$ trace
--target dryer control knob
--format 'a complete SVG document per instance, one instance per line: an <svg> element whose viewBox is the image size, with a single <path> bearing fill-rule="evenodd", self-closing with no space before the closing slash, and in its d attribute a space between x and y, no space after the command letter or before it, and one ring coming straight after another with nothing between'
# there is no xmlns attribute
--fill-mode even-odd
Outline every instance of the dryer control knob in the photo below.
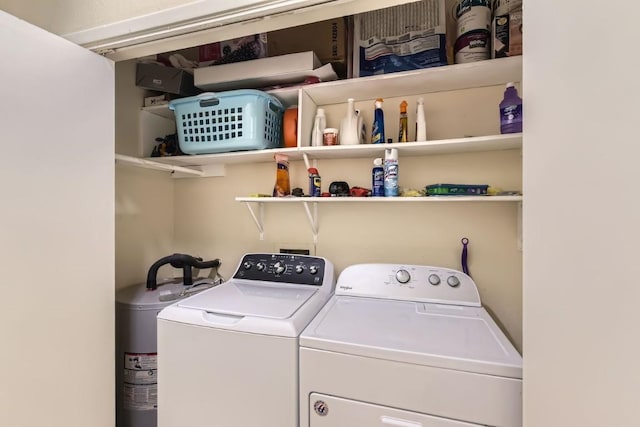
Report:
<svg viewBox="0 0 640 427"><path fill-rule="evenodd" d="M401 269L397 271L395 276L398 282L404 284L408 283L411 279L410 273L407 270Z"/></svg>
<svg viewBox="0 0 640 427"><path fill-rule="evenodd" d="M249 270L251 267L252 266L251 263L247 262L246 261L243 265L245 269L245 270Z"/></svg>
<svg viewBox="0 0 640 427"><path fill-rule="evenodd" d="M256 266L259 271L263 271L265 268L265 264L261 262L258 262L256 265Z"/></svg>
<svg viewBox="0 0 640 427"><path fill-rule="evenodd" d="M460 285L460 283L459 279L455 276L449 276L447 279L447 281L448 285L452 287L456 287Z"/></svg>
<svg viewBox="0 0 640 427"><path fill-rule="evenodd" d="M304 266L302 265L297 265L295 268L295 272L298 274L300 274L304 272Z"/></svg>
<svg viewBox="0 0 640 427"><path fill-rule="evenodd" d="M310 274L314 275L317 274L318 270L318 267L314 265L311 265L309 268L309 270Z"/></svg>
<svg viewBox="0 0 640 427"><path fill-rule="evenodd" d="M440 277L436 274L431 274L430 276L429 274L428 280L430 284L435 286L440 284L441 282Z"/></svg>

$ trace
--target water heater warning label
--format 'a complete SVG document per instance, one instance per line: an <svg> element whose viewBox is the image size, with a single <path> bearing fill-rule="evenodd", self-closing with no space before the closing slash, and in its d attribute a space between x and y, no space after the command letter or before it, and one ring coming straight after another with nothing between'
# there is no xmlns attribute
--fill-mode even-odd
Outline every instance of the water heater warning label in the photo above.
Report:
<svg viewBox="0 0 640 427"><path fill-rule="evenodd" d="M123 403L125 409L132 410L148 410L157 409L157 353L124 353L124 384Z"/></svg>

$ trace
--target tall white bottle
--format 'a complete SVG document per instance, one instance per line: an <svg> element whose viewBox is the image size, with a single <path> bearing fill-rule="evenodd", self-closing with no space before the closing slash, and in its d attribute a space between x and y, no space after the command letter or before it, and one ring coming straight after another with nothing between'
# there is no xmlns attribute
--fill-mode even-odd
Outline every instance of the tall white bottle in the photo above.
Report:
<svg viewBox="0 0 640 427"><path fill-rule="evenodd" d="M424 109L424 103L423 98L419 98L417 102L416 125L416 142L426 141L426 123Z"/></svg>
<svg viewBox="0 0 640 427"><path fill-rule="evenodd" d="M316 117L313 123L313 129L311 132L311 147L320 147L322 144L322 134L327 126L327 120L324 114L324 109L319 107L316 113Z"/></svg>
<svg viewBox="0 0 640 427"><path fill-rule="evenodd" d="M326 127L326 121L325 112L323 108L318 108L316 114L312 131L311 140L311 146L323 146L323 132Z"/></svg>
<svg viewBox="0 0 640 427"><path fill-rule="evenodd" d="M355 103L354 98L348 98L347 111L345 117L342 119L339 133L340 137L340 145L354 145L360 143L360 137L362 121L362 118L359 113L355 108Z"/></svg>

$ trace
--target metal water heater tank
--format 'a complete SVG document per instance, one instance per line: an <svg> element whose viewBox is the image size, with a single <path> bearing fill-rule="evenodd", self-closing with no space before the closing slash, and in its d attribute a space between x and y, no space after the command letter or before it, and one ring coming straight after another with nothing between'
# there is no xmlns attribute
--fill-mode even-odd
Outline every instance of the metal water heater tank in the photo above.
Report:
<svg viewBox="0 0 640 427"><path fill-rule="evenodd" d="M156 316L163 308L195 293L216 285L221 282L216 270L216 278L191 278L192 267L201 268L217 268L220 264L220 260L206 261L185 254L173 254L154 263L148 273L147 282L120 290L116 294L116 423L117 427L157 427L157 337ZM165 264L170 264L177 268L183 268L183 278L156 283L156 275L159 267Z"/></svg>

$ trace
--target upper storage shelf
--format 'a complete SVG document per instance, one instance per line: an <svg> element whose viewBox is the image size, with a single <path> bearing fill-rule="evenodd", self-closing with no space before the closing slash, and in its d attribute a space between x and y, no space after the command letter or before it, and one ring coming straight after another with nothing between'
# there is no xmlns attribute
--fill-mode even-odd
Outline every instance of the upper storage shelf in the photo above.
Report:
<svg viewBox="0 0 640 427"><path fill-rule="evenodd" d="M459 90L482 87L500 85L510 82L519 82L522 77L522 56L503 58L411 71L322 83L303 87L302 90L309 95L316 105L326 105L340 103L344 103L346 98L353 98L357 101L373 99L372 92L377 97L387 98Z"/></svg>
<svg viewBox="0 0 640 427"><path fill-rule="evenodd" d="M185 167L192 167L205 165L274 162L274 153L282 153L287 154L290 160L302 160L305 154L310 159L333 159L381 157L384 153L385 148L397 148L400 156L413 156L447 154L466 152L492 151L522 148L522 134L508 134L506 135L498 135L417 142L385 144L338 145L332 146L288 148L215 154L183 156L156 158L149 158L144 160Z"/></svg>
<svg viewBox="0 0 640 427"><path fill-rule="evenodd" d="M522 77L522 56L517 56L434 68L315 84L285 91L281 96L287 96L289 100L300 100L299 111L300 141L307 143L316 106L344 103L347 98L353 98L357 101L369 100L375 97L397 97L502 85L509 81L520 82ZM522 134L490 135L473 137L378 145L367 144L346 146L282 148L278 149L189 156L157 158L146 158L148 168L150 162L192 168L207 165L219 165L240 163L272 162L275 152L284 152L293 160L299 160L306 156L312 159L355 158L379 157L385 148L398 148L400 156L413 156L514 149L522 148ZM166 105L143 109L149 113L173 120L173 113Z"/></svg>

